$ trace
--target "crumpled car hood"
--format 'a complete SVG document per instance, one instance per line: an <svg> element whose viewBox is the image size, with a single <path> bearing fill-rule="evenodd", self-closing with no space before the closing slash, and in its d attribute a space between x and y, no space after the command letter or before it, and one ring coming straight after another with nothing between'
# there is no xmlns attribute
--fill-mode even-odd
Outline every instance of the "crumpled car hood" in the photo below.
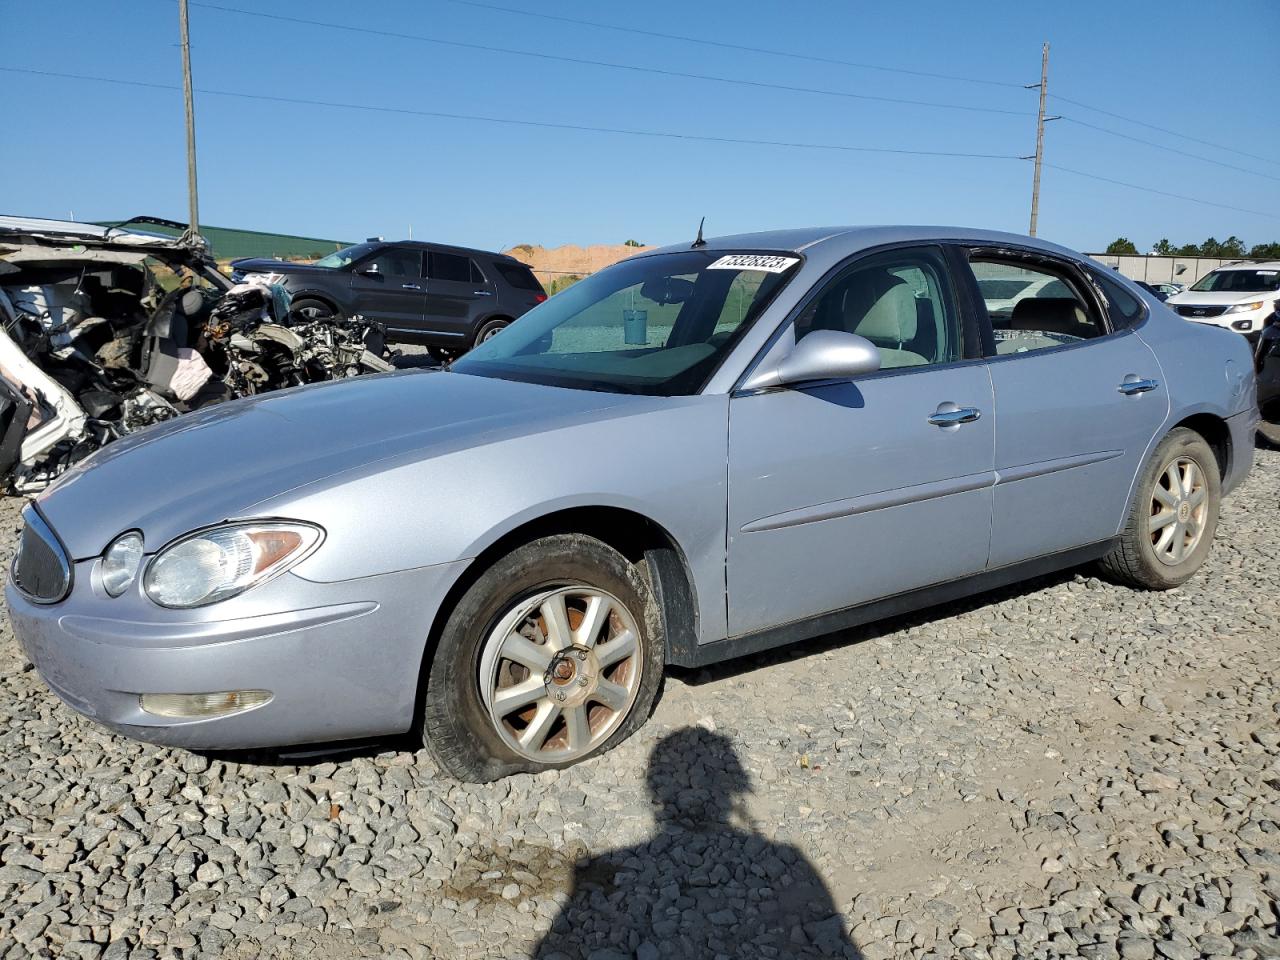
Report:
<svg viewBox="0 0 1280 960"><path fill-rule="evenodd" d="M407 455L427 457L489 441L598 417L609 408L654 402L649 398L566 389L450 373L412 371L304 387L234 402L191 414L117 441L80 463L36 499L39 507L75 560L96 556L123 530L142 529L148 554L191 529L252 514L252 506L301 486L380 460Z"/></svg>

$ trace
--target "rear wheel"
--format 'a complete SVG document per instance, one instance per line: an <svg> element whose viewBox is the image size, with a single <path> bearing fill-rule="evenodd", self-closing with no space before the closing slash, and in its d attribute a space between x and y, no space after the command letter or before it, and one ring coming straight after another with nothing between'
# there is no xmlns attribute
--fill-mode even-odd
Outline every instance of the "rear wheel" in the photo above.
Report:
<svg viewBox="0 0 1280 960"><path fill-rule="evenodd" d="M1176 428L1159 445L1139 478L1120 541L1101 562L1102 570L1117 581L1137 587L1160 590L1174 588L1187 580L1200 568L1208 554L1217 525L1221 495L1219 466L1211 448L1199 434L1187 428Z"/></svg>
<svg viewBox="0 0 1280 960"><path fill-rule="evenodd" d="M499 560L468 589L448 618L427 677L423 724L424 743L443 770L462 780L485 781L516 772L560 768L608 750L634 732L647 718L659 689L664 662L660 622L646 572L598 539L568 533L533 541Z"/></svg>

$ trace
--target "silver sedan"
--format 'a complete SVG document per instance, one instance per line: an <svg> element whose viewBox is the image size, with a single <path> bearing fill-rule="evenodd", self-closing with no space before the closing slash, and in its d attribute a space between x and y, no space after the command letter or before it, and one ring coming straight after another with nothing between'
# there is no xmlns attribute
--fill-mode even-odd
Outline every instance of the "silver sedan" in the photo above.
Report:
<svg viewBox="0 0 1280 960"><path fill-rule="evenodd" d="M198 749L279 746L420 731L443 770L469 780L562 766L609 749L645 722L667 664L704 665L1093 560L1110 576L1142 588L1172 588L1196 573L1212 544L1220 501L1250 469L1256 410L1250 354L1243 337L1183 321L1141 288L1069 250L1023 237L962 228L813 228L682 244L626 260L567 289L441 372L411 371L239 400L141 433L94 454L31 504L6 596L16 634L50 688L76 710L128 736Z"/></svg>

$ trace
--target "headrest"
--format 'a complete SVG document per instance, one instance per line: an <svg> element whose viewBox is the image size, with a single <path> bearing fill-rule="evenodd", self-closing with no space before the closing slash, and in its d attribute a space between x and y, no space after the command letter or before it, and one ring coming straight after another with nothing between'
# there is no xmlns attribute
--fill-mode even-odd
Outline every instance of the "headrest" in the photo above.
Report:
<svg viewBox="0 0 1280 960"><path fill-rule="evenodd" d="M1010 329L1038 331L1078 336L1082 336L1080 328L1090 326L1077 300L1073 298L1030 298L1019 300L1011 313Z"/></svg>
<svg viewBox="0 0 1280 960"><path fill-rule="evenodd" d="M878 294L869 306L863 308L857 305L851 291L845 307L849 330L880 345L896 346L914 339L917 331L917 311L914 294L907 283L895 277L892 285Z"/></svg>

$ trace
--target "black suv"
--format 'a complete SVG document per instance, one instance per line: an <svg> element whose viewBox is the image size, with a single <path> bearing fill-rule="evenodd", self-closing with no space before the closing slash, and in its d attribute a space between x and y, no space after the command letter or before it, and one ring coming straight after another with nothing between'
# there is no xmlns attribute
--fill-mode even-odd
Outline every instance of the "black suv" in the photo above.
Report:
<svg viewBox="0 0 1280 960"><path fill-rule="evenodd" d="M264 274L290 290L294 313L311 319L359 314L385 325L389 341L423 344L450 355L463 352L497 332L548 296L527 265L510 257L486 251L413 241L385 242L375 239L340 250L310 264L264 259L243 259L232 262L233 278L238 281L251 274Z"/></svg>

